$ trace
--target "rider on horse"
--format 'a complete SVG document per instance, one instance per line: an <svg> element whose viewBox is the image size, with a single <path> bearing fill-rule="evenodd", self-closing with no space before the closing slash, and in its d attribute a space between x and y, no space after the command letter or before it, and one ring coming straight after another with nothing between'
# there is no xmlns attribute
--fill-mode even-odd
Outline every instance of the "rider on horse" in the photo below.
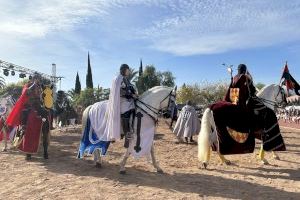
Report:
<svg viewBox="0 0 300 200"><path fill-rule="evenodd" d="M135 112L135 100L137 97L137 93L133 86L128 78L130 74L130 67L126 64L122 64L120 68L120 74L114 79L112 84L111 91L108 103L108 112L107 116L108 120L108 131L112 141L114 141L121 138L121 132L120 128L122 124L123 133L122 138L124 135L126 140L130 140L132 137L132 123L134 118ZM125 147L128 147L128 143L125 143Z"/></svg>
<svg viewBox="0 0 300 200"><path fill-rule="evenodd" d="M133 120L135 112L135 98L137 97L136 92L136 91L128 78L130 74L129 66L126 64L122 64L120 68L120 75L123 76L123 80L121 84L120 93L121 113L121 122L123 130L124 135L126 139L131 139L132 137L133 132L130 120Z"/></svg>
<svg viewBox="0 0 300 200"><path fill-rule="evenodd" d="M247 66L244 64L240 64L238 67L238 74L234 77L233 78L230 86L225 97L225 101L227 101L237 105L241 107L242 108L247 108L247 104L249 99L255 95L256 91L256 89L253 83L252 77L251 76L247 70Z"/></svg>

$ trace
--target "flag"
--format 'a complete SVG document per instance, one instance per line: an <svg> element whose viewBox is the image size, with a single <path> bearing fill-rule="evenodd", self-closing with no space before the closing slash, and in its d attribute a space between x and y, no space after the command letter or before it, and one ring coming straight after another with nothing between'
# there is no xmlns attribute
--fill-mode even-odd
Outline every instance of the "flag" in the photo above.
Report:
<svg viewBox="0 0 300 200"><path fill-rule="evenodd" d="M284 79L283 84L284 85L286 86L287 92L287 94L289 90L293 90L294 89L296 94L299 95L300 86L297 82L292 76L289 71L287 63L285 65L281 79L281 80Z"/></svg>

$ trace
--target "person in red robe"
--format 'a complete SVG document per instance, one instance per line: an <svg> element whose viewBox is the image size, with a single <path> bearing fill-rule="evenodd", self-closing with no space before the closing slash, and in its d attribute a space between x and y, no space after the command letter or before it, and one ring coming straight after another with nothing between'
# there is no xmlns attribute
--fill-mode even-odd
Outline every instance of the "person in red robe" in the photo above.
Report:
<svg viewBox="0 0 300 200"><path fill-rule="evenodd" d="M42 128L41 105L42 105L41 98L40 75L35 75L28 83L24 85L21 95L13 109L7 119L7 126L12 127L21 126L21 131L25 135L21 138L20 143L17 148L21 151L27 154L26 159L30 159L32 153L37 153L39 145Z"/></svg>

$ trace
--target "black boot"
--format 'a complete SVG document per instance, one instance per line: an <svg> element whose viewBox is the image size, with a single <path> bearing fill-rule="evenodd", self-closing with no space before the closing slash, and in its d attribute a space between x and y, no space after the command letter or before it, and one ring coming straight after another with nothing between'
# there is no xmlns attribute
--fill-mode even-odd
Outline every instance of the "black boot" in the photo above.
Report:
<svg viewBox="0 0 300 200"><path fill-rule="evenodd" d="M195 143L195 140L194 142L192 135L190 138L190 143Z"/></svg>
<svg viewBox="0 0 300 200"><path fill-rule="evenodd" d="M132 135L130 127L130 118L122 118L123 131L125 136L125 138L124 147L127 148L129 147L129 142L132 138Z"/></svg>
<svg viewBox="0 0 300 200"><path fill-rule="evenodd" d="M31 154L26 154L26 158L24 159L28 160L31 160Z"/></svg>
<svg viewBox="0 0 300 200"><path fill-rule="evenodd" d="M48 144L44 144L43 147L44 145L44 159L48 159L49 158L48 155Z"/></svg>

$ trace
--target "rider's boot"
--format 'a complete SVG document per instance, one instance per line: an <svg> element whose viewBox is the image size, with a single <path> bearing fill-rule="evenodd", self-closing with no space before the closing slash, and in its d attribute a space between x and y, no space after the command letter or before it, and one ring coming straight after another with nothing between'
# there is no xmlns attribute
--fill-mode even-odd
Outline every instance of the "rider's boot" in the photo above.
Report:
<svg viewBox="0 0 300 200"><path fill-rule="evenodd" d="M125 138L124 147L127 148L129 147L129 142L132 138L133 136L130 126L130 118L122 118L123 131L125 136Z"/></svg>

